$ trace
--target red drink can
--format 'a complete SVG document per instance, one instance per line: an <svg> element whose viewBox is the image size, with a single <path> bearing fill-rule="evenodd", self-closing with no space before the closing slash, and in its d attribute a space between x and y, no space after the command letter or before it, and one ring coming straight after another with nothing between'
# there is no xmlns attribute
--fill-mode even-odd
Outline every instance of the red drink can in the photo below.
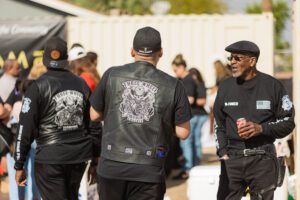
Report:
<svg viewBox="0 0 300 200"><path fill-rule="evenodd" d="M241 118L237 119L236 123L238 128L242 125L246 124L246 119L244 118Z"/></svg>

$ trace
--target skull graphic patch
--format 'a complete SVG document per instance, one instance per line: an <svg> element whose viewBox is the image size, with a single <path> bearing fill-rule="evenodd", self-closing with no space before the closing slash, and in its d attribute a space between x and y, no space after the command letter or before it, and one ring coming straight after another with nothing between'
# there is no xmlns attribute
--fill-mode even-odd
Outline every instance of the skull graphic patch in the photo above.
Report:
<svg viewBox="0 0 300 200"><path fill-rule="evenodd" d="M77 91L70 90L66 90L55 95L53 98L56 103L56 111L55 122L59 128L61 128L64 130L72 130L76 129L83 124L83 94Z"/></svg>
<svg viewBox="0 0 300 200"><path fill-rule="evenodd" d="M145 121L149 121L154 114L155 109L154 111L155 94L157 93L158 89L157 87L149 83L143 81L133 80L131 81L127 81L122 83L124 90L122 96L122 101L120 105L119 109L122 114L122 117L125 118L129 121L137 123L142 123Z"/></svg>

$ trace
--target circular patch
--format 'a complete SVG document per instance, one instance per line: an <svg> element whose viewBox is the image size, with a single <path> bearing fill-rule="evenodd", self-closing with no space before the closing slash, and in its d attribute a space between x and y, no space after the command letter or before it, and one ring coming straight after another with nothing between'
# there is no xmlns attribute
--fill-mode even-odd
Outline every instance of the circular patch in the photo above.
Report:
<svg viewBox="0 0 300 200"><path fill-rule="evenodd" d="M50 54L50 55L53 60L57 60L60 56L60 52L56 50L52 50Z"/></svg>

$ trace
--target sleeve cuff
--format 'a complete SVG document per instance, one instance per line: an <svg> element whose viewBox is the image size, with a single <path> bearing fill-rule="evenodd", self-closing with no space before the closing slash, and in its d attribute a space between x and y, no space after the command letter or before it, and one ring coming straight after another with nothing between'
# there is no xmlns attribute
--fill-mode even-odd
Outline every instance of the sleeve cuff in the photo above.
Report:
<svg viewBox="0 0 300 200"><path fill-rule="evenodd" d="M227 149L224 148L219 150L218 151L217 153L220 158L224 156L226 153L227 155Z"/></svg>
<svg viewBox="0 0 300 200"><path fill-rule="evenodd" d="M24 166L24 163L19 162L15 162L14 169L17 170L22 170Z"/></svg>
<svg viewBox="0 0 300 200"><path fill-rule="evenodd" d="M261 124L262 128L262 135L271 136L270 133L269 129L267 128L269 128L267 124Z"/></svg>

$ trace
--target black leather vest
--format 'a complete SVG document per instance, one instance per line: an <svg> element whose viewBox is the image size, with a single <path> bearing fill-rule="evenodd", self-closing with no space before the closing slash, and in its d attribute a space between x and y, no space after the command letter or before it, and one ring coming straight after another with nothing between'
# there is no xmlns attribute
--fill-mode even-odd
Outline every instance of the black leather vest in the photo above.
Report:
<svg viewBox="0 0 300 200"><path fill-rule="evenodd" d="M114 68L110 71L106 86L104 124L102 139L102 147L101 156L108 159L121 162L150 165L163 166L168 152L170 140L174 132L174 97L177 81L178 80L155 68L152 64L145 62L137 62L130 64Z"/></svg>
<svg viewBox="0 0 300 200"><path fill-rule="evenodd" d="M41 97L39 108L40 109L39 124L39 135L36 140L38 145L52 144L77 138L85 137L87 133L88 116L85 116L87 112L87 103L89 95L89 89L84 80L67 71L63 71L59 72L57 70L55 75L48 72L35 81L39 89L39 93Z"/></svg>

